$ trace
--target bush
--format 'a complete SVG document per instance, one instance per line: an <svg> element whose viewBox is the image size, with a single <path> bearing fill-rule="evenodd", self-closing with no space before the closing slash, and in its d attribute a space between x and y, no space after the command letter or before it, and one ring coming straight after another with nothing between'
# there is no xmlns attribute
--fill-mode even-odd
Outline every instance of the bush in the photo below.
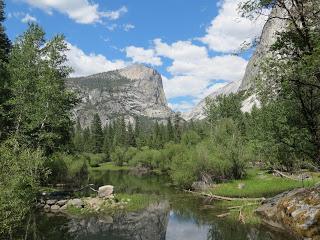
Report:
<svg viewBox="0 0 320 240"><path fill-rule="evenodd" d="M122 166L124 165L125 159L126 149L123 147L121 147L117 146L113 152L111 154L111 160L118 166Z"/></svg>
<svg viewBox="0 0 320 240"><path fill-rule="evenodd" d="M49 178L49 182L53 184L64 183L78 186L82 184L86 181L88 175L88 171L87 158L82 155L67 155L63 153L55 153L47 162L47 166L51 171Z"/></svg>
<svg viewBox="0 0 320 240"><path fill-rule="evenodd" d="M102 153L100 154L86 153L82 153L83 157L85 157L90 167L99 167L101 163L104 163L109 161L107 154Z"/></svg>
<svg viewBox="0 0 320 240"><path fill-rule="evenodd" d="M41 180L45 180L48 172L44 167L44 162L45 160L41 151L33 151L20 146L18 151L15 151L16 146L15 142L10 141L5 143L0 146L0 156L1 160L0 171L0 235L6 238L13 232L20 227L22 223L31 212L36 202L37 193L38 193Z"/></svg>
<svg viewBox="0 0 320 240"><path fill-rule="evenodd" d="M199 143L201 139L199 135L195 132L196 131L191 130L189 131L188 131L182 135L182 137L181 141L184 145L191 146L195 145Z"/></svg>

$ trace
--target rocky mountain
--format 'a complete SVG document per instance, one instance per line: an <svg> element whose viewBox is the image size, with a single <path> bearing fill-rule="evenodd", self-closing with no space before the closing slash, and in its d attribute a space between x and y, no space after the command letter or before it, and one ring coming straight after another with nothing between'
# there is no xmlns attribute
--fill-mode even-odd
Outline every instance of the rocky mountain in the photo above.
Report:
<svg viewBox="0 0 320 240"><path fill-rule="evenodd" d="M91 122L95 113L99 113L103 126L116 117L123 116L128 120L133 121L134 117L138 116L152 119L163 120L173 115L172 110L168 107L166 98L164 93L161 75L155 70L146 66L138 64L134 65L118 70L96 74L85 77L71 78L67 80L68 87L77 93L81 101L74 110L75 119L79 119L81 126L88 126Z"/></svg>
<svg viewBox="0 0 320 240"><path fill-rule="evenodd" d="M284 13L278 8L274 8L271 12L268 20L263 28L261 36L259 43L256 48L254 53L250 59L246 68L244 76L241 80L233 82L211 93L208 97L213 99L222 94L226 95L240 91L247 91L254 88L254 83L255 79L259 73L260 69L260 64L267 55L270 48L272 44L276 41L277 33L286 27L287 21L280 19L284 17ZM204 99L194 108L189 112L182 115L186 120L200 120L206 117L204 115L205 99ZM242 102L242 106L241 110L244 112L250 112L254 105L258 107L260 106L260 102L255 94L252 94L246 99Z"/></svg>
<svg viewBox="0 0 320 240"><path fill-rule="evenodd" d="M204 110L206 103L206 99L208 98L213 99L220 95L228 95L232 93L236 93L239 89L241 82L242 81L234 81L214 91L204 99L197 104L190 112L184 113L182 115L183 118L188 121L189 120L201 120L205 118L205 110Z"/></svg>
<svg viewBox="0 0 320 240"><path fill-rule="evenodd" d="M248 63L240 88L240 90L247 90L251 87L254 87L254 81L257 76L259 72L260 64L267 55L268 57L268 52L273 43L275 42L277 37L277 33L286 27L287 21L280 19L284 17L284 13L278 8L274 8L271 12L268 20L264 26L262 32L259 43L257 46L255 51Z"/></svg>

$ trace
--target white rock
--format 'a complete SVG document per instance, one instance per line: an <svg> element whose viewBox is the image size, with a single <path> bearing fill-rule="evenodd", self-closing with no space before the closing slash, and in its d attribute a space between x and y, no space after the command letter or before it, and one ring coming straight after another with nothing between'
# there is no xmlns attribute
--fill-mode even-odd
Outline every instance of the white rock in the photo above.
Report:
<svg viewBox="0 0 320 240"><path fill-rule="evenodd" d="M98 196L101 198L106 198L112 196L114 187L111 185L104 185L106 186L99 187L98 192Z"/></svg>

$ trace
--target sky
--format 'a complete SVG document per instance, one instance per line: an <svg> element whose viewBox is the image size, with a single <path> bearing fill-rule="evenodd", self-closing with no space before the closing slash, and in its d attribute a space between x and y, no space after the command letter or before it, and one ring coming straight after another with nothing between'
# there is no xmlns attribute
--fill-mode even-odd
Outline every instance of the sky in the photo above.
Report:
<svg viewBox="0 0 320 240"><path fill-rule="evenodd" d="M242 45L249 44L260 34L267 17L260 17L253 21L241 17L238 10L240 0L88 0L5 0L7 18L5 24L9 38L13 41L26 30L29 22L36 22L43 27L49 39L58 34L64 34L70 50L67 52L68 63L74 70L71 76L84 76L100 72L118 69L134 63L140 63L153 67L162 75L164 88L169 105L173 110L184 112L191 110L198 102L212 92L228 83L242 78L252 51L238 53Z"/></svg>

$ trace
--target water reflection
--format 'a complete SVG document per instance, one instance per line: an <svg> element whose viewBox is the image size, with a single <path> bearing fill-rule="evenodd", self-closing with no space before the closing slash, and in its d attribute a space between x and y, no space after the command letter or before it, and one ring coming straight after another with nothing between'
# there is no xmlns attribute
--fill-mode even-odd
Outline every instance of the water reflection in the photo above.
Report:
<svg viewBox="0 0 320 240"><path fill-rule="evenodd" d="M158 196L158 202L151 205L142 211L112 216L95 216L83 218L72 218L64 216L50 216L41 214L37 219L37 238L33 238L31 234L29 239L64 240L102 240L106 239L111 240L284 240L293 239L289 235L259 226L253 226L246 224L240 224L236 221L229 221L226 219L220 219L216 217L217 213L222 209L207 209L203 207L207 204L204 200L180 192L168 186L167 181L163 178L155 176L148 176L138 177L126 172L98 172L91 176L89 182L98 185L111 184L115 186L116 192L137 193L154 194Z"/></svg>

